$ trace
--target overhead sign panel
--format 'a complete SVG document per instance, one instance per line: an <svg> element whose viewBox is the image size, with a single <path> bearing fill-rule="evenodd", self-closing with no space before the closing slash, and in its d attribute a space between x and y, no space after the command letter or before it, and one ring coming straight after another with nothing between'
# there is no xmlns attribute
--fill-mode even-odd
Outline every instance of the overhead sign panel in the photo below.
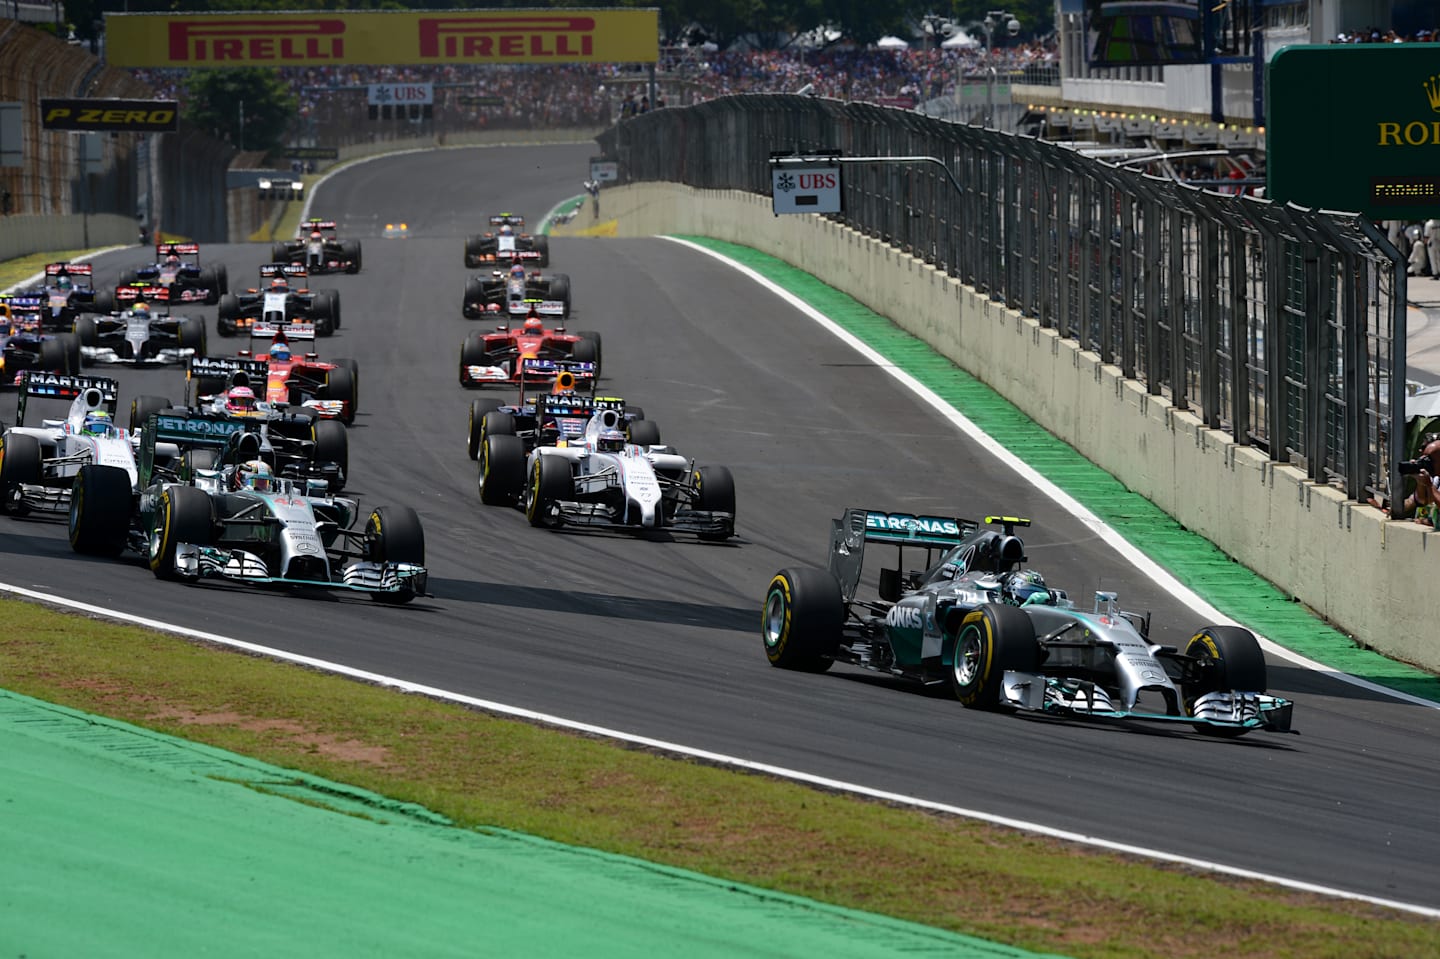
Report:
<svg viewBox="0 0 1440 959"><path fill-rule="evenodd" d="M478 11L289 12L256 14L106 14L107 56L112 65L128 67L209 67L304 66L343 64L396 65L465 63L654 62L658 61L658 9L564 10L507 9Z"/></svg>
<svg viewBox="0 0 1440 959"><path fill-rule="evenodd" d="M42 128L48 130L154 132L170 132L178 129L178 101L168 100L114 99L106 98L41 98Z"/></svg>
<svg viewBox="0 0 1440 959"><path fill-rule="evenodd" d="M1296 45L1281 49L1268 65L1266 81L1269 105L1266 127L1267 197L1307 207L1360 213L1374 220L1422 220L1440 216L1440 63L1435 44Z"/></svg>
<svg viewBox="0 0 1440 959"><path fill-rule="evenodd" d="M772 209L775 214L810 213L841 213L841 177L839 165L800 166L796 165L773 165L772 170Z"/></svg>

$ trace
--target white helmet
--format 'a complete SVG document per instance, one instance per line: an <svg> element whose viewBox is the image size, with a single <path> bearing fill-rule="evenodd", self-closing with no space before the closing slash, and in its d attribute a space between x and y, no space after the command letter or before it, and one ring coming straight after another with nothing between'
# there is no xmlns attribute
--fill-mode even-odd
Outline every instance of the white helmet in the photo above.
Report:
<svg viewBox="0 0 1440 959"><path fill-rule="evenodd" d="M273 485L273 474L268 464L262 460L257 459L244 462L236 468L235 483L237 489L247 489L258 492L270 492Z"/></svg>

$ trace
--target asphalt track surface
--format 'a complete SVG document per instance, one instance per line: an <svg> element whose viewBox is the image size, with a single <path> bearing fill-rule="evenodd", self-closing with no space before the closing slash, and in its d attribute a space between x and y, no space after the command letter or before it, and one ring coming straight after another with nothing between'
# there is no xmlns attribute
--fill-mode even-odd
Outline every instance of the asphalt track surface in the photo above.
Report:
<svg viewBox="0 0 1440 959"><path fill-rule="evenodd" d="M1406 903L1440 908L1439 715L1272 658L1270 690L1295 700L1298 736L1257 735L1226 742L1167 727L1081 724L966 711L953 701L842 666L818 677L769 667L758 634L762 593L778 567L824 563L830 519L849 506L969 516L1001 512L1035 519L1026 539L1031 562L1083 602L1095 588L1117 589L1126 608L1153 610L1156 639L1181 645L1200 623L1083 526L982 451L878 368L769 292L709 257L664 239L553 240L553 269L572 276L576 327L604 334L604 390L642 406L678 451L733 470L738 490L738 539L721 546L678 537L532 530L519 512L481 506L463 435L470 394L456 384L458 345L473 323L461 318L461 237L504 208L536 221L559 200L575 194L590 145L442 151L376 160L343 172L321 188L314 209L365 240L365 271L311 282L341 290L343 327L320 351L360 361L361 412L351 432L351 486L364 505L412 504L425 522L432 596L398 609L330 595L268 594L227 584L161 584L140 565L75 557L58 521L8 518L0 545L0 581L628 733L1123 843ZM183 394L178 372L120 370L122 410L137 393ZM205 247L228 264L233 288L254 274L268 247ZM145 259L139 248L97 260L99 282ZM398 218L411 224L410 240L382 241L375 225ZM212 354L243 346L213 335Z"/></svg>

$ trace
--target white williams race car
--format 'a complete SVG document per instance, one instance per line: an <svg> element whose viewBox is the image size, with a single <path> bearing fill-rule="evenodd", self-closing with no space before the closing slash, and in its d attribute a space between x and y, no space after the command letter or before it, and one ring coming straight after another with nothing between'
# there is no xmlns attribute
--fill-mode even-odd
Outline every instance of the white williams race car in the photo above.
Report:
<svg viewBox="0 0 1440 959"><path fill-rule="evenodd" d="M623 414L611 407L593 412L580 435L561 436L553 445L536 445L526 457L520 436L487 433L482 442L481 497L485 503L520 502L532 526L556 528L566 524L639 530L666 529L693 533L706 540L725 540L735 534L735 485L728 469L718 466L698 467L668 447L659 445L658 428L647 421L646 446L628 442ZM563 395L537 398L537 404L563 403L576 397ZM564 414L564 406L540 410L540 417Z"/></svg>
<svg viewBox="0 0 1440 959"><path fill-rule="evenodd" d="M74 481L84 465L105 465L125 472L133 491L137 478L134 435L115 425L118 383L106 378L31 372L24 376L16 426L6 430L0 444L0 511L13 514L68 511ZM39 398L72 400L65 419L44 419L39 426L25 426L27 402ZM114 504L128 514L130 502Z"/></svg>

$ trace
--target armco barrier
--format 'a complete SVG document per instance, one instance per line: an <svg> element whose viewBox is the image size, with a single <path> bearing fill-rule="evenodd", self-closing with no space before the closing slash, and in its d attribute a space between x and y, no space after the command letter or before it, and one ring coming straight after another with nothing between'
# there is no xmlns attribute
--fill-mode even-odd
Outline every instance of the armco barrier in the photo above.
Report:
<svg viewBox="0 0 1440 959"><path fill-rule="evenodd" d="M1440 536L1408 521L1396 521L1326 485L1308 481L1300 470L1271 462L1263 451L1235 443L1228 434L1148 393L1075 342L966 287L916 258L821 216L773 216L770 198L738 191L701 190L677 184L651 183L610 188L602 192L600 225L583 215L553 231L556 236L602 231L629 237L686 232L745 244L781 258L887 316L987 384L1049 430L1182 523L1364 643L1389 656L1440 672L1440 644L1432 636L1428 604L1415 600L1433 592L1430 549L1440 549Z"/></svg>

